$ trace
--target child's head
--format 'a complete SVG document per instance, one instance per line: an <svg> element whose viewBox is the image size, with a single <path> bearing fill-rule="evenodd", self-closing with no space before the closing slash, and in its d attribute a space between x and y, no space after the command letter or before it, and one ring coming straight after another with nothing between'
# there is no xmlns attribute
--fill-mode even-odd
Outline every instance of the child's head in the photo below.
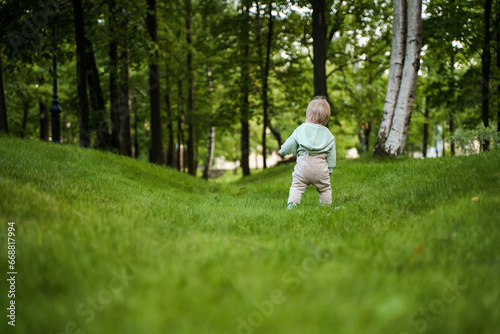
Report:
<svg viewBox="0 0 500 334"><path fill-rule="evenodd" d="M327 125L331 114L330 111L330 106L328 102L325 97L321 96L315 96L309 104L306 111L306 122L319 124L325 126Z"/></svg>

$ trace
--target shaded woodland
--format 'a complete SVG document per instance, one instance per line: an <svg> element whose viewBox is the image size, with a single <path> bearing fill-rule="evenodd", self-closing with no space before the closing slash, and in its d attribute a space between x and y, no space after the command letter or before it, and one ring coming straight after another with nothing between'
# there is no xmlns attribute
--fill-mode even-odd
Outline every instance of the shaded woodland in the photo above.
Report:
<svg viewBox="0 0 500 334"><path fill-rule="evenodd" d="M432 146L442 155L472 153L476 141L484 151L498 146L500 126L500 1L374 1L358 0L262 1L186 0L182 1L82 0L0 1L0 131L10 135L54 141L51 117L60 117L60 142L96 149L106 150L164 165L195 175L200 168L206 178L217 156L223 156L228 160L238 160L245 176L250 174L249 157L252 152L266 157L278 149L281 143L304 118L305 106L314 95L326 95L333 109L329 126L337 139L338 155L343 156L348 148L355 147L363 154L395 156L420 152L425 156ZM58 99L61 111L54 106L54 99ZM57 96L53 97L56 80Z"/></svg>

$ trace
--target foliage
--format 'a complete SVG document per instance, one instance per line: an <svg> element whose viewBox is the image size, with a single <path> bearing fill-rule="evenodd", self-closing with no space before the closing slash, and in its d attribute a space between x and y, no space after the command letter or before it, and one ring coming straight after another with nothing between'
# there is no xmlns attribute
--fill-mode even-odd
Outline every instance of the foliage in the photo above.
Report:
<svg viewBox="0 0 500 334"><path fill-rule="evenodd" d="M216 126L216 155L224 155L229 159L239 159L241 95L241 37L244 26L249 26L249 74L251 130L251 151L259 153L261 149L262 109L262 67L267 31L269 1L253 1L247 19L236 1L193 0L192 26L194 43L188 47L185 33L185 2L158 2L159 41L157 45L151 42L145 24L146 2L116 0L116 12L111 11L110 2L84 0L87 36L93 45L100 79L106 104L106 118L110 123L109 78L109 45L111 41L127 39L130 54L132 121L137 117L137 131L133 131L139 142L139 158L147 160L151 143L149 103L149 76L147 68L154 50L160 53L162 124L171 124L177 145L177 121L186 122L187 84L187 70L186 57L188 49L192 52L194 64L196 128L199 164L204 164L208 127ZM391 1L357 1L326 0L325 18L328 31L326 71L329 96L333 115L329 126L336 137L341 157L350 146L366 153L371 151L380 122L389 67L392 11ZM75 45L71 3L52 0L2 1L0 32L1 58L9 122L15 136L21 132L24 101L30 100L26 138L39 138L38 102L50 106L52 77L51 62L53 51L57 53L60 103L63 109L62 122L70 128L63 128L63 142L70 143L78 136ZM430 109L430 133L434 135L437 125L445 129L445 140L449 141L456 129L471 130L481 123L481 60L483 8L481 2L457 0L449 1L438 0L425 2L422 61L416 108L410 128L406 151L411 152L421 147L423 132L423 110ZM296 126L303 121L305 109L313 93L312 7L308 1L277 0L272 2L274 23L271 48L271 63L268 94L271 124L286 138ZM491 123L498 122L498 91L495 87L500 69L492 65L491 102ZM270 134L268 149L277 150L277 143ZM171 116L167 116L167 72ZM492 21L493 33L498 30L498 16ZM493 43L493 60L498 52L498 45ZM169 132L163 130L164 142L168 139ZM56 27L56 39L52 37L52 27ZM437 139L431 136L429 146Z"/></svg>
<svg viewBox="0 0 500 334"><path fill-rule="evenodd" d="M461 128L456 130L456 131L451 137L451 141L455 143L461 150L465 154L472 154L480 152L480 143L486 140L490 141L492 147L490 148L497 150L500 145L500 132L498 132L492 124L486 129L482 123L473 129L467 129Z"/></svg>

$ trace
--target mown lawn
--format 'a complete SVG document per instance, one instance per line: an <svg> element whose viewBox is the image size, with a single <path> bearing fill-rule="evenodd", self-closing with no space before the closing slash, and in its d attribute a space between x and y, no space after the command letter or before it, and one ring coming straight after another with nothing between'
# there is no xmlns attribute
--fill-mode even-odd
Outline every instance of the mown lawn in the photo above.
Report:
<svg viewBox="0 0 500 334"><path fill-rule="evenodd" d="M7 242L8 222L14 221L16 232L16 327L7 325L8 287L6 279L1 280L0 299L4 315L0 327L0 333L399 333L499 333L500 324L500 151L456 158L339 161L333 176L334 204L339 210L319 206L316 192L310 187L296 210L285 210L293 165L279 166L233 183L207 182L161 167L107 153L45 143L0 137L0 268L7 278Z"/></svg>

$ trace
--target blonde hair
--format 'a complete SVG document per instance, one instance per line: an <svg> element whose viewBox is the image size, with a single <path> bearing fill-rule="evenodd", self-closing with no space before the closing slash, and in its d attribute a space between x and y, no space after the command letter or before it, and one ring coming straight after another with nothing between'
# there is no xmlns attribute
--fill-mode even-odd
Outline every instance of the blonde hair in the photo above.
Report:
<svg viewBox="0 0 500 334"><path fill-rule="evenodd" d="M311 101L308 106L306 112L306 122L320 124L324 126L327 125L331 114L330 110L330 106L328 102L324 96L316 96Z"/></svg>

